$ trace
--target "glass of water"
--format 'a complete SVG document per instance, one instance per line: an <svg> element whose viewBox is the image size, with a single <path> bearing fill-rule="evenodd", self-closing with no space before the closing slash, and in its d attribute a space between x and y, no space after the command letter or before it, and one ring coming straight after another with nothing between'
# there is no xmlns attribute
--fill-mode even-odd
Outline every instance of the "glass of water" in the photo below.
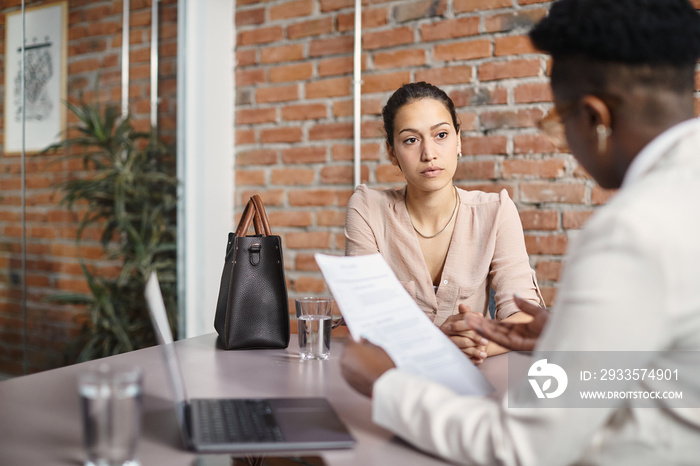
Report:
<svg viewBox="0 0 700 466"><path fill-rule="evenodd" d="M78 385L81 402L85 448L87 455L86 466L135 466L140 464L134 457L141 427L143 381L142 372L139 367L110 365L102 363L78 375Z"/></svg>
<svg viewBox="0 0 700 466"><path fill-rule="evenodd" d="M332 314L332 307L333 299L330 297L305 297L295 299L298 330L299 348L299 353L302 360L315 359L328 359L330 353L330 349Z"/></svg>

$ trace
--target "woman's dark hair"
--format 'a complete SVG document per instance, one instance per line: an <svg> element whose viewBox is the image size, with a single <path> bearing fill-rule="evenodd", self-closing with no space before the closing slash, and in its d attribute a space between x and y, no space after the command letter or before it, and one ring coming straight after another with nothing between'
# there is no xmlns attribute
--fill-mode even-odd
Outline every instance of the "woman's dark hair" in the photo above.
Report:
<svg viewBox="0 0 700 466"><path fill-rule="evenodd" d="M417 100L428 98L436 100L442 103L450 113L455 130L459 132L460 125L457 119L454 103L444 91L433 85L425 82L418 82L414 83L405 84L393 93L382 110L382 114L386 138L390 146L393 147L394 124L397 113L403 106Z"/></svg>
<svg viewBox="0 0 700 466"><path fill-rule="evenodd" d="M694 66L700 54L700 16L688 0L558 0L552 6L548 15L536 25L530 33L530 37L537 48L548 53L556 60L576 58L630 65L668 66L682 68Z"/></svg>

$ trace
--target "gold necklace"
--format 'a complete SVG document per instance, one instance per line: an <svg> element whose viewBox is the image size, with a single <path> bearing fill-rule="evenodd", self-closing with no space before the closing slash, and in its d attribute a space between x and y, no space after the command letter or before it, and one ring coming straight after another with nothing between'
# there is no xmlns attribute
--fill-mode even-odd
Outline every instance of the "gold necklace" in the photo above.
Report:
<svg viewBox="0 0 700 466"><path fill-rule="evenodd" d="M413 222L409 211L407 205L407 194L404 198L404 202L407 213L411 224L416 233L422 237L426 239L431 239L436 237L443 233L452 222L456 216L458 210L459 202L459 197L456 186L454 187L455 191L455 206L452 214L449 220L446 224L440 231L435 234L431 236L427 236L420 232L415 226Z"/></svg>

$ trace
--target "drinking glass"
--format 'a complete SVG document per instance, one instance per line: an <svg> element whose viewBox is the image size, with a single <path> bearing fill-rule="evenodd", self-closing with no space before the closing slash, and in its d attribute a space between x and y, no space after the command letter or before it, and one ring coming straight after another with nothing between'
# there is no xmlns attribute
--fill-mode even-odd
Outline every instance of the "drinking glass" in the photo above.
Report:
<svg viewBox="0 0 700 466"><path fill-rule="evenodd" d="M140 464L135 457L135 453L141 426L143 381L141 368L134 366L124 366L101 364L78 375L78 385L81 402L84 438L84 443L87 455L86 466L135 466Z"/></svg>

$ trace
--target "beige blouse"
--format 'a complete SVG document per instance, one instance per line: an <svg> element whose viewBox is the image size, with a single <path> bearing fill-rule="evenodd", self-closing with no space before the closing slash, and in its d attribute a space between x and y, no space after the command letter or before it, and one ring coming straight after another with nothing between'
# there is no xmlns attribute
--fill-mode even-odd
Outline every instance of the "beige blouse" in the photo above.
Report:
<svg viewBox="0 0 700 466"><path fill-rule="evenodd" d="M488 316L488 303L491 286L495 290L496 318L501 320L518 311L513 300L514 293L537 304L544 304L537 285L534 271L530 268L522 228L517 209L505 190L497 194L458 189L460 201L453 234L448 251L439 286L436 293L416 235L412 228L404 202L406 188L377 191L360 185L350 199L347 210L345 229L346 245L345 254L349 256L381 253L403 285L419 306L436 325L440 325L451 315L458 313L458 304L466 304L475 312Z"/></svg>

